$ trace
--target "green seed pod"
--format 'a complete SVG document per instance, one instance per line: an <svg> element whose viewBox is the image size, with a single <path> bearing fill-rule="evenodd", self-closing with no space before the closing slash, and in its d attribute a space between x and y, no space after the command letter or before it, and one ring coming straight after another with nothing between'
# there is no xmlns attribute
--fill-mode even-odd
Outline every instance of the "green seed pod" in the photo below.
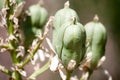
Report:
<svg viewBox="0 0 120 80"><path fill-rule="evenodd" d="M27 52L28 47L29 48L33 41L36 37L37 34L42 35L43 31L43 26L45 25L47 18L48 14L45 8L44 8L39 4L34 5L30 6L29 11L30 15L28 15L26 16L24 22L23 20L22 29L24 37L23 43L25 47L25 48Z"/></svg>
<svg viewBox="0 0 120 80"><path fill-rule="evenodd" d="M43 27L45 24L47 20L48 14L46 9L39 4L34 5L30 6L29 10L30 12L32 25L36 26L37 27L43 28Z"/></svg>
<svg viewBox="0 0 120 80"><path fill-rule="evenodd" d="M79 21L78 15L77 14L73 9L69 8L69 1L67 1L64 6L64 8L59 10L56 12L53 24L53 26L55 30L62 26L62 24L67 23L65 22L71 21L71 17L74 17L72 16L76 17L77 21Z"/></svg>
<svg viewBox="0 0 120 80"><path fill-rule="evenodd" d="M59 29L64 23L69 22L71 21L71 17L73 17L73 15L76 19L76 21L79 21L78 15L77 14L73 9L69 8L69 1L67 1L64 6L64 8L57 11L54 18L53 25L54 29L53 30L53 45L56 50L56 44L55 46L56 42L56 38L57 34L59 31L58 32Z"/></svg>
<svg viewBox="0 0 120 80"><path fill-rule="evenodd" d="M66 25L66 23L62 25L59 31L59 35L58 33L57 37L56 41L57 39L56 43L57 42L56 46L57 44L56 48L58 56L60 59L62 63L66 69L66 70L71 71L78 67L80 63L84 56L85 52L85 44L86 36L84 28L81 24L75 21L75 17L74 19L71 23L67 23ZM71 64L72 63L74 64Z"/></svg>
<svg viewBox="0 0 120 80"><path fill-rule="evenodd" d="M95 15L94 21L90 22L85 25L85 28L87 36L87 42L90 44L86 47L89 47L87 49L87 53L92 52L92 58L90 64L90 69L94 70L97 66L98 62L101 58L102 57L104 56L105 52L105 48L107 36L106 35L106 30L103 24L98 21L98 17L96 16Z"/></svg>

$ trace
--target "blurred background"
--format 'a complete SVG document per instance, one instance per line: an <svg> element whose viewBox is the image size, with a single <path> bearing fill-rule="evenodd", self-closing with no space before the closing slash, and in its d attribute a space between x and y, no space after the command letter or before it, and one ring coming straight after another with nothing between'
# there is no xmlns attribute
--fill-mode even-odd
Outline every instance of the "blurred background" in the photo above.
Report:
<svg viewBox="0 0 120 80"><path fill-rule="evenodd" d="M88 22L92 20L95 14L98 14L99 17L101 22L105 25L107 32L108 38L106 48L106 60L102 66L109 71L113 78L113 80L120 80L120 45L120 0L69 0L70 2L70 7L74 9L78 13L80 20L80 22L84 25ZM63 8L64 4L67 1L65 0L44 0L44 6L48 11L49 12L49 16L53 16L56 12L58 10L62 8ZM59 74L56 72L52 72L49 70L48 70L45 72L36 79L39 80L59 80ZM10 59L10 55L7 53L1 53L0 56L0 64L4 65L5 66L9 69L11 69L12 64L12 60ZM104 75L102 70L100 69L99 69L95 71L91 78L91 80L107 80L107 77ZM26 0L25 10L26 8L27 10L29 6L33 4L38 2L38 0ZM25 69L28 73L29 76L33 71L33 66L30 64L28 64L25 68ZM6 31L5 29L0 27L0 37L6 38L4 37L8 36L6 35ZM0 80L7 80L10 78L4 74L1 71L0 74ZM73 73L75 74L76 72L79 77L80 72L77 70ZM3 1L4 0L0 0L0 8ZM49 35L50 37L51 39L51 35ZM41 65L41 67L43 63L44 64L43 62Z"/></svg>

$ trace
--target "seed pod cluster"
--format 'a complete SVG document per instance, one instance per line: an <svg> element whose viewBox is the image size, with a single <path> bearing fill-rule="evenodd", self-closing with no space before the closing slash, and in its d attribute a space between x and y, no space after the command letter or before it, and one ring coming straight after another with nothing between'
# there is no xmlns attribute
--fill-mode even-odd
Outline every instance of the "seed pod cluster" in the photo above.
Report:
<svg viewBox="0 0 120 80"><path fill-rule="evenodd" d="M79 19L76 12L72 9L68 7L65 7L65 8L58 11L57 12L55 15L54 24L53 22L54 27L53 38L53 42L55 50L57 53L59 58L66 69L66 70L71 71L78 67L79 65L79 64L83 58L85 53L85 43L86 37L85 30L83 26L83 25L78 22ZM72 63L74 64L71 64Z"/></svg>
<svg viewBox="0 0 120 80"><path fill-rule="evenodd" d="M103 57L105 53L105 49L106 41L107 37L106 30L103 24L99 22L99 20L97 16L95 16L93 21L90 22L85 25L85 28L87 36L86 39L87 37L87 43L89 43L87 50L86 54L87 52L87 54L91 52L92 54L92 58L90 62L90 69L94 70L97 66L98 63L101 58L102 57Z"/></svg>
<svg viewBox="0 0 120 80"><path fill-rule="evenodd" d="M44 7L39 4L33 4L35 5L31 5L29 8L29 13L26 17L24 22L23 23L23 32L25 37L24 44L26 46L27 50L31 44L33 40L33 38L34 40L37 34L38 34L42 35L44 26L47 20L48 15L47 11Z"/></svg>
<svg viewBox="0 0 120 80"><path fill-rule="evenodd" d="M77 14L74 10L69 7L69 1L68 1L64 4L64 8L57 11L54 18L53 25L53 29L54 27L53 32L53 45L56 51L56 43L57 39L56 41L57 38L56 38L58 31L59 33L59 29L64 23L68 22L66 23L70 22L72 17L75 17L77 22L78 21L79 21L78 15Z"/></svg>
<svg viewBox="0 0 120 80"><path fill-rule="evenodd" d="M39 4L34 5L30 6L29 10L31 18L32 25L34 25L34 26L42 28L46 22L47 20L48 14L46 9Z"/></svg>

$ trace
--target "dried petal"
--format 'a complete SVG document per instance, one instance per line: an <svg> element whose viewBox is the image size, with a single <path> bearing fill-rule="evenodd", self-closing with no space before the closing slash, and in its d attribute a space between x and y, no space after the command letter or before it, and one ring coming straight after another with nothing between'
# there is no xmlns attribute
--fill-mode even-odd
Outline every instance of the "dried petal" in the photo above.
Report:
<svg viewBox="0 0 120 80"><path fill-rule="evenodd" d="M43 51L42 50L38 50L36 54L38 54L40 61L45 61L45 55Z"/></svg>
<svg viewBox="0 0 120 80"><path fill-rule="evenodd" d="M14 25L18 25L18 20L15 16L13 19L13 22L16 24Z"/></svg>
<svg viewBox="0 0 120 80"><path fill-rule="evenodd" d="M76 65L76 61L74 60L70 60L70 62L68 64L67 69L69 70L73 70L74 69Z"/></svg>
<svg viewBox="0 0 120 80"><path fill-rule="evenodd" d="M10 35L7 40L9 43L9 39L10 41L17 40L15 36L14 35Z"/></svg>
<svg viewBox="0 0 120 80"><path fill-rule="evenodd" d="M109 70L104 70L105 75L108 77L108 80L112 80L112 77L108 71Z"/></svg>
<svg viewBox="0 0 120 80"><path fill-rule="evenodd" d="M19 3L14 11L14 17L18 17L21 13L25 4L25 1L24 1L20 3Z"/></svg>
<svg viewBox="0 0 120 80"><path fill-rule="evenodd" d="M106 57L104 55L99 61L97 67L100 67L106 59Z"/></svg>
<svg viewBox="0 0 120 80"><path fill-rule="evenodd" d="M59 69L59 73L62 79L62 80L66 80L66 71L61 63L60 65L59 63L58 71Z"/></svg>
<svg viewBox="0 0 120 80"><path fill-rule="evenodd" d="M4 52L8 50L6 48L2 48L1 50L0 48L0 52Z"/></svg>
<svg viewBox="0 0 120 80"><path fill-rule="evenodd" d="M70 80L79 80L77 76L76 75L72 77L71 78Z"/></svg>
<svg viewBox="0 0 120 80"><path fill-rule="evenodd" d="M58 70L59 60L57 55L53 57L51 61L50 70L53 71L57 71Z"/></svg>
<svg viewBox="0 0 120 80"><path fill-rule="evenodd" d="M0 27L6 26L7 22L6 24L6 20L3 14L4 13L0 13Z"/></svg>
<svg viewBox="0 0 120 80"><path fill-rule="evenodd" d="M24 56L25 52L25 50L23 46L18 46L18 49L15 50L18 51L17 58L21 56L22 58Z"/></svg>
<svg viewBox="0 0 120 80"><path fill-rule="evenodd" d="M11 6L16 3L16 0L10 0L10 6Z"/></svg>

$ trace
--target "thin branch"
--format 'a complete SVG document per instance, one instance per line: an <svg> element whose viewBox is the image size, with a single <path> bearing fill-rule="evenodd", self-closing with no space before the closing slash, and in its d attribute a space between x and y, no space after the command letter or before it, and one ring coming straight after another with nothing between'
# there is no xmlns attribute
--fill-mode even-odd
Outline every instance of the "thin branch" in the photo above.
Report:
<svg viewBox="0 0 120 80"><path fill-rule="evenodd" d="M41 48L41 45L45 38L46 38L50 28L50 24L52 23L53 19L53 17L51 16L45 26L45 31L42 38L40 39L39 39L38 43L34 49L32 50L31 55L28 55L26 59L20 64L21 69L22 68L33 58L35 53L36 53L39 48L40 46Z"/></svg>
<svg viewBox="0 0 120 80"><path fill-rule="evenodd" d="M1 65L0 66L0 71L2 71L4 73L9 75L10 77L12 74L12 72L8 70L8 69Z"/></svg>
<svg viewBox="0 0 120 80"><path fill-rule="evenodd" d="M43 67L38 70L35 71L29 78L29 80L37 79L35 78L40 75L40 74L44 72L48 69L50 64L50 59Z"/></svg>

